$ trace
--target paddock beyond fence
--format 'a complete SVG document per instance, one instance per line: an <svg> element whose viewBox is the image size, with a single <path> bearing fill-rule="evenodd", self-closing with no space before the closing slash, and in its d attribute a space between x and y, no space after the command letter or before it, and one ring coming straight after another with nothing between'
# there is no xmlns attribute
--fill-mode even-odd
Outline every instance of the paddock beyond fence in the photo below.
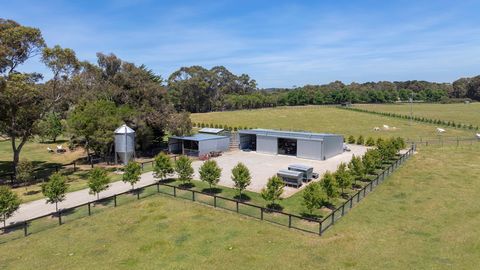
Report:
<svg viewBox="0 0 480 270"><path fill-rule="evenodd" d="M416 145L412 145L412 147L405 153L399 156L384 169L371 181L323 219L314 219L271 209L241 201L199 191L183 188L165 183L159 182L146 186L75 206L76 207L67 208L31 219L6 226L0 229L0 243L27 236L34 233L63 224L70 221L95 214L101 212L110 207L114 207L157 194L165 194L177 198L189 200L244 215L249 217L294 229L310 233L321 235L347 213L380 184L396 169L409 159L416 149ZM152 161L142 163L142 169L147 164Z"/></svg>

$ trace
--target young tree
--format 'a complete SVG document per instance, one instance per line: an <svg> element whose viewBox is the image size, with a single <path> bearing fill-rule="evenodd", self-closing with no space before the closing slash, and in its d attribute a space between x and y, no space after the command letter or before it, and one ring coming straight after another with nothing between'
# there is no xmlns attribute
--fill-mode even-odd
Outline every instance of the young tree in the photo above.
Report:
<svg viewBox="0 0 480 270"><path fill-rule="evenodd" d="M365 144L364 143L364 137L361 135L360 135L357 140L356 143L356 144L361 145Z"/></svg>
<svg viewBox="0 0 480 270"><path fill-rule="evenodd" d="M184 155L182 155L176 160L175 165L175 172L177 173L178 177L178 178L184 185L188 183L192 180L193 176L194 170L191 164L193 164L192 163L191 159Z"/></svg>
<svg viewBox="0 0 480 270"><path fill-rule="evenodd" d="M2 220L4 224L5 227L6 225L6 219L7 219L19 208L21 201L18 196L11 189L6 186L0 186L0 220Z"/></svg>
<svg viewBox="0 0 480 270"><path fill-rule="evenodd" d="M358 156L353 155L352 159L348 165L349 169L351 172L353 176L353 178L356 184L357 179L358 180L362 180L366 178L366 171L363 163L361 157L356 157Z"/></svg>
<svg viewBox="0 0 480 270"><path fill-rule="evenodd" d="M33 163L26 159L22 159L17 166L17 172L16 176L17 180L23 183L25 187L26 189L28 185L28 182L32 179L33 175L33 172L34 168Z"/></svg>
<svg viewBox="0 0 480 270"><path fill-rule="evenodd" d="M330 200L337 197L338 195L338 186L335 179L334 175L328 171L324 174L321 183L322 188L326 194L329 200Z"/></svg>
<svg viewBox="0 0 480 270"><path fill-rule="evenodd" d="M174 172L173 165L173 163L169 156L163 152L160 152L155 158L153 166L154 176L159 179L162 180L170 174Z"/></svg>
<svg viewBox="0 0 480 270"><path fill-rule="evenodd" d="M261 195L263 199L269 202L271 202L270 206L274 207L276 204L274 202L281 198L280 197L283 192L283 189L285 185L283 181L276 175L269 178L267 184L266 188L261 189Z"/></svg>
<svg viewBox="0 0 480 270"><path fill-rule="evenodd" d="M355 144L355 137L352 135L351 134L348 138L348 143L351 144Z"/></svg>
<svg viewBox="0 0 480 270"><path fill-rule="evenodd" d="M140 179L141 171L141 167L137 162L131 161L127 163L127 164L124 168L124 173L122 179L123 182L132 184L131 185L133 191L134 188L134 184L138 182Z"/></svg>
<svg viewBox="0 0 480 270"><path fill-rule="evenodd" d="M90 193L96 195L98 200L99 198L99 193L102 191L106 190L109 186L110 179L106 170L102 168L98 167L96 167L91 170L88 177L88 186L90 190Z"/></svg>
<svg viewBox="0 0 480 270"><path fill-rule="evenodd" d="M371 175L375 174L375 172L378 166L381 165L381 157L378 150L374 149L369 149L367 151L362 159L362 162L365 169L365 173Z"/></svg>
<svg viewBox="0 0 480 270"><path fill-rule="evenodd" d="M368 139L366 141L365 145L368 146L375 146L375 141L372 137L368 137Z"/></svg>
<svg viewBox="0 0 480 270"><path fill-rule="evenodd" d="M219 182L221 174L221 168L219 168L215 160L206 160L202 165L199 170L200 178L203 181L208 183L210 187L211 190L212 186L212 185L216 185Z"/></svg>
<svg viewBox="0 0 480 270"><path fill-rule="evenodd" d="M242 163L238 163L232 170L232 174L231 178L234 183L235 188L238 189L240 199L242 196L242 191L246 189L246 187L250 185L251 183L251 176L248 168Z"/></svg>
<svg viewBox="0 0 480 270"><path fill-rule="evenodd" d="M350 187L352 183L353 177L351 173L347 168L346 164L342 162L337 169L337 170L334 174L335 179L338 185L341 189L342 194L344 194L344 189Z"/></svg>
<svg viewBox="0 0 480 270"><path fill-rule="evenodd" d="M321 208L325 203L327 199L327 197L324 191L318 182L314 182L314 183L309 184L304 190L302 194L303 200L302 204L306 207L310 214L312 214L313 210L319 208Z"/></svg>
<svg viewBox="0 0 480 270"><path fill-rule="evenodd" d="M47 198L47 203L55 203L56 211L58 211L58 202L60 202L64 200L65 199L65 195L68 189L68 184L67 184L65 176L62 175L58 173L53 173L55 174L51 175L48 181L42 185L42 191L43 195Z"/></svg>

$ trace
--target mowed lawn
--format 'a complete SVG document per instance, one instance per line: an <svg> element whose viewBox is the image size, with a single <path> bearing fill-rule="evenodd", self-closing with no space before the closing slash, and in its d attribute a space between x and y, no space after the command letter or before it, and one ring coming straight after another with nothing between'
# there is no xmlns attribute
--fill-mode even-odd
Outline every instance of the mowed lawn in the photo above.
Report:
<svg viewBox="0 0 480 270"><path fill-rule="evenodd" d="M209 123L236 126L292 130L302 130L318 132L322 132L337 133L345 135L381 137L401 136L407 139L432 138L438 138L435 125L420 123L413 123L412 127L407 119L405 120L375 115L344 110L332 107L320 106L305 106L301 107L286 107L252 110L248 110L191 114L192 121L196 123ZM449 129L444 136L453 137L459 136L460 137L472 136L472 132L461 130ZM374 127L381 127L387 125L396 129L377 131L373 131Z"/></svg>
<svg viewBox="0 0 480 270"><path fill-rule="evenodd" d="M188 201L163 195L154 196L104 211L91 217L84 218L1 245L0 265L6 269L251 269L477 269L480 262L480 205L477 198L480 193L480 143L472 146L456 146L420 148L417 154L321 237L281 227Z"/></svg>
<svg viewBox="0 0 480 270"><path fill-rule="evenodd" d="M470 124L474 126L480 126L480 102L468 104L459 103L461 104L413 104L413 114L417 116L448 121L454 121L455 123ZM406 115L410 115L411 107L409 104L357 104L353 106L374 111L389 112Z"/></svg>

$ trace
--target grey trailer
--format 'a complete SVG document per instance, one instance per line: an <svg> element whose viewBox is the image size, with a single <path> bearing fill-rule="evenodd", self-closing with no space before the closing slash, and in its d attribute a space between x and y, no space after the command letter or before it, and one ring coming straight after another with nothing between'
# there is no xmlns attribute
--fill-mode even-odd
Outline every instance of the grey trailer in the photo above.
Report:
<svg viewBox="0 0 480 270"><path fill-rule="evenodd" d="M303 173L303 180L307 182L311 180L313 177L313 167L300 164L292 164L288 166L288 170L294 171L298 171Z"/></svg>
<svg viewBox="0 0 480 270"><path fill-rule="evenodd" d="M297 188L301 186L302 184L303 177L303 173L298 171L286 170L280 170L277 172L277 176L281 178L287 186L288 185L294 186Z"/></svg>

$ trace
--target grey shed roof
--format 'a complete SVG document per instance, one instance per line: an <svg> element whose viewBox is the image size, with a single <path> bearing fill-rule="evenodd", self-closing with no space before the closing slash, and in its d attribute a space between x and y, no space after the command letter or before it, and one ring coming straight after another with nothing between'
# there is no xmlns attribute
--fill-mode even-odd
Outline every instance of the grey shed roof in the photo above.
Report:
<svg viewBox="0 0 480 270"><path fill-rule="evenodd" d="M201 133L217 134L219 133L223 131L224 131L224 129L218 128L203 128L198 131Z"/></svg>
<svg viewBox="0 0 480 270"><path fill-rule="evenodd" d="M247 134L267 136L274 137L287 138L300 139L319 140L323 140L324 137L335 137L340 136L342 135L335 134L319 133L303 132L283 131L264 129L253 129L249 130L240 130L239 133L242 134Z"/></svg>
<svg viewBox="0 0 480 270"><path fill-rule="evenodd" d="M129 127L125 124L121 126L116 129L114 133L117 134L118 134L135 133L135 131Z"/></svg>
<svg viewBox="0 0 480 270"><path fill-rule="evenodd" d="M310 170L314 168L311 166L309 166L301 164L292 164L288 166L289 170L290 168L293 169L305 170Z"/></svg>
<svg viewBox="0 0 480 270"><path fill-rule="evenodd" d="M198 141L215 140L219 139L228 138L227 136L214 135L210 134L199 133L191 136L171 136L170 138L183 140Z"/></svg>

